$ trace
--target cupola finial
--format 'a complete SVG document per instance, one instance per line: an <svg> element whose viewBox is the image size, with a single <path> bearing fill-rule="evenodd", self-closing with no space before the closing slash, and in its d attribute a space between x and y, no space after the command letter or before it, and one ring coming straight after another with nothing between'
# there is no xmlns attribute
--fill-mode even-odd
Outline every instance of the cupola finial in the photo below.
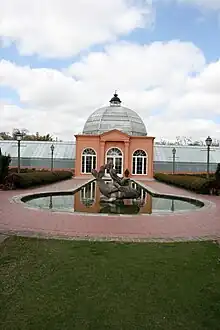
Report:
<svg viewBox="0 0 220 330"><path fill-rule="evenodd" d="M116 89L114 95L110 101L110 105L113 106L120 106L121 102L120 98L118 96L117 91Z"/></svg>

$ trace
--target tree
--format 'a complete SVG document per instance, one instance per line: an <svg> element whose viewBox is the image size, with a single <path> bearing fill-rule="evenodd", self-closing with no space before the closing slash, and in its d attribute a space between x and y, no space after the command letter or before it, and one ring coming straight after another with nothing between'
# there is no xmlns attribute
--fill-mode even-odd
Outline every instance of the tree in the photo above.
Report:
<svg viewBox="0 0 220 330"><path fill-rule="evenodd" d="M212 142L212 146L214 146L219 147L220 145L220 140L214 138Z"/></svg>
<svg viewBox="0 0 220 330"><path fill-rule="evenodd" d="M24 135L23 140L36 141L54 141L53 137L48 133L49 134L44 135L40 135L39 132L34 133L36 134L30 134Z"/></svg>
<svg viewBox="0 0 220 330"><path fill-rule="evenodd" d="M21 134L22 136L22 140L29 141L55 141L55 139L49 133L44 135L40 135L39 131L34 134L29 134L29 132L28 130L24 128L22 129L14 128L11 134L7 132L0 132L0 137L2 137L4 141L5 140L16 140L17 138L17 134ZM56 137L56 141L58 140Z"/></svg>
<svg viewBox="0 0 220 330"><path fill-rule="evenodd" d="M0 137L4 140L12 140L12 137L9 132L0 132Z"/></svg>
<svg viewBox="0 0 220 330"><path fill-rule="evenodd" d="M24 128L22 129L14 128L12 132L12 136L13 140L16 140L17 138L17 134L21 134L23 139L24 139L25 135L26 137L28 133L28 130Z"/></svg>

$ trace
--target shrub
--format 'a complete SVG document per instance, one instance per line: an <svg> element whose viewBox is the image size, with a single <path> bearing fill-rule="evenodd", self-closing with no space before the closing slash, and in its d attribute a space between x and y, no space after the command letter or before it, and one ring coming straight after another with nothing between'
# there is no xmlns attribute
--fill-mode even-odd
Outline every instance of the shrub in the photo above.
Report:
<svg viewBox="0 0 220 330"><path fill-rule="evenodd" d="M220 182L220 163L218 163L217 168L215 174L215 179Z"/></svg>
<svg viewBox="0 0 220 330"><path fill-rule="evenodd" d="M154 178L157 180L165 183L174 185L178 187L193 191L194 192L202 194L210 194L211 189L214 189L215 185L215 179L213 178L200 177L191 175L176 175L159 173L155 173Z"/></svg>
<svg viewBox="0 0 220 330"><path fill-rule="evenodd" d="M29 168L21 168L20 171L20 173L26 173L33 172L33 170ZM9 170L9 174L14 173L18 173L18 168L16 167L11 168Z"/></svg>
<svg viewBox="0 0 220 330"><path fill-rule="evenodd" d="M31 173L36 171L40 171L41 170L36 170L36 168L21 168L20 171L20 173ZM13 167L9 169L9 173L18 173L18 169L17 167ZM48 171L45 169L43 169L43 171Z"/></svg>
<svg viewBox="0 0 220 330"><path fill-rule="evenodd" d="M9 169L9 165L11 161L11 159L10 155L6 156L7 155L2 155L1 151L1 147L0 150L0 184L3 184L6 177L7 177Z"/></svg>
<svg viewBox="0 0 220 330"><path fill-rule="evenodd" d="M178 175L185 176L196 177L207 178L207 173L178 173L174 174L171 175L175 176ZM210 173L209 176L211 178L213 178L215 174L214 173Z"/></svg>
<svg viewBox="0 0 220 330"><path fill-rule="evenodd" d="M69 179L73 176L71 171L55 171L51 172L47 171L32 171L34 172L24 173L12 173L7 176L6 180L6 184L8 187L19 188L28 188L34 186L53 183L59 181Z"/></svg>

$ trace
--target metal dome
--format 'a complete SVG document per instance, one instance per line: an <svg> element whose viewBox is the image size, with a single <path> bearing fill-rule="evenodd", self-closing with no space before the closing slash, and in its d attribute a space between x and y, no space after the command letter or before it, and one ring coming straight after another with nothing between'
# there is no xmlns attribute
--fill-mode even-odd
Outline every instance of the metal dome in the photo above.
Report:
<svg viewBox="0 0 220 330"><path fill-rule="evenodd" d="M129 135L142 136L146 136L147 134L146 128L142 120L138 114L134 111L128 108L121 106L121 101L116 93L115 93L113 98L110 101L110 106L103 107L93 112L89 117L84 125L83 134L88 134L97 135L109 131L113 129L117 129Z"/></svg>

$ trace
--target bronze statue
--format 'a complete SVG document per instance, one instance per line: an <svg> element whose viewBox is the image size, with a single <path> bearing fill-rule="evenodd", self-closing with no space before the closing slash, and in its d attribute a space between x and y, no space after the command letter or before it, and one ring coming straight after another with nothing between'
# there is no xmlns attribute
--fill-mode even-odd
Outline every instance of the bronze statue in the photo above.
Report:
<svg viewBox="0 0 220 330"><path fill-rule="evenodd" d="M129 199L135 199L140 198L141 193L140 189L136 189L132 188L130 184L129 171L127 168L124 174L126 174L122 178L118 176L116 171L113 167L113 166L112 162L110 162L105 165L101 166L99 172L95 171L97 170L92 170L92 173L96 180L101 193L106 197L108 198L102 201L109 202L110 202L118 200ZM107 182L104 178L105 173L106 169L108 171L112 180L112 182Z"/></svg>

